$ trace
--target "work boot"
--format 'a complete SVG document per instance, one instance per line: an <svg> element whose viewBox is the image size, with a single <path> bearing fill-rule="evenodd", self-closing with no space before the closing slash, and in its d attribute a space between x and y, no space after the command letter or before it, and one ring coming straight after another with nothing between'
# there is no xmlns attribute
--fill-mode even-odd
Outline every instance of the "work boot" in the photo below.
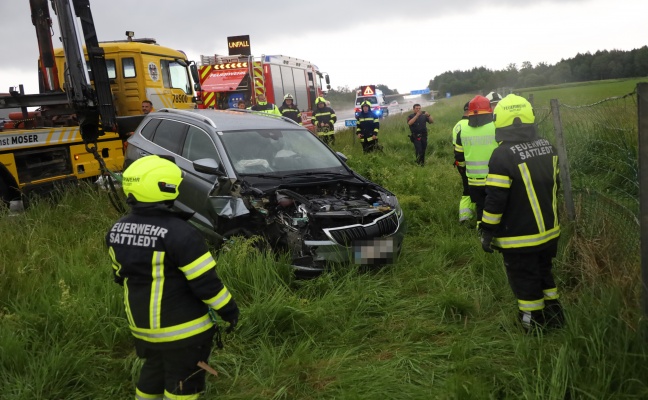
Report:
<svg viewBox="0 0 648 400"><path fill-rule="evenodd" d="M519 310L519 319L524 330L528 333L534 332L540 330L540 331L544 330L545 326L545 320L543 310L531 311L523 311Z"/></svg>
<svg viewBox="0 0 648 400"><path fill-rule="evenodd" d="M554 329L559 329L563 327L565 323L565 320L562 306L558 299L554 300L545 300L544 316L545 320L545 324L547 328Z"/></svg>

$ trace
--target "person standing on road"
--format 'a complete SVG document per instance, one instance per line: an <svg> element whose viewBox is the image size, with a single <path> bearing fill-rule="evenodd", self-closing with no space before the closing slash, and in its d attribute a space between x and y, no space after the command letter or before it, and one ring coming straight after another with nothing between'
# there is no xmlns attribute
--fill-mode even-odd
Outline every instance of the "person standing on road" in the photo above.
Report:
<svg viewBox="0 0 648 400"><path fill-rule="evenodd" d="M473 218L476 211L475 206L471 199L465 165L461 166L458 161L455 160L453 164L459 173L462 180L463 190L459 205L459 223L469 221ZM468 126L468 122L469 102L465 103L463 110L464 112L462 119L453 127L452 139L453 149L456 145L456 140L457 136L464 128Z"/></svg>
<svg viewBox="0 0 648 400"><path fill-rule="evenodd" d="M480 223L484 206L486 178L488 174L488 162L493 151L497 146L495 139L495 127L493 123L493 116L489 101L483 96L477 95L469 103L468 125L463 127L461 131L457 134L455 146L455 161L460 168L465 166L471 200L476 204L477 223Z"/></svg>
<svg viewBox="0 0 648 400"><path fill-rule="evenodd" d="M205 371L196 365L200 362L208 362L215 332L219 343L219 334L214 315L218 315L230 324L225 332L231 332L238 323L239 310L232 296L217 275L216 264L199 231L186 221L190 215L174 212L171 208L183 179L183 172L172 162L152 154L136 160L123 173L123 189L132 211L114 224L106 236L115 282L123 286L126 314L138 357L145 359L136 387L136 399L196 399L205 387Z"/></svg>
<svg viewBox="0 0 648 400"><path fill-rule="evenodd" d="M427 146L427 136L428 138L427 123L432 124L434 121L430 114L422 110L420 104L414 104L413 109L414 113L410 114L407 118L408 123L411 134L409 137L411 142L414 144L416 159L416 163L421 166L424 166L425 162L425 157Z"/></svg>
<svg viewBox="0 0 648 400"><path fill-rule="evenodd" d="M496 139L499 144L490 157L488 175L486 181L486 198L480 230L483 251L492 253L494 248L501 252L511 288L517 299L520 321L526 330L538 328L560 328L564 323L564 316L557 289L552 273L552 260L556 255L560 231L557 206L557 194L559 183L558 153L548 140L539 138L534 124L535 118L531 104L522 97L511 94L500 101L494 112L496 133Z"/></svg>
<svg viewBox="0 0 648 400"><path fill-rule="evenodd" d="M288 118L296 122L300 125L302 125L302 118L301 113L298 107L294 102L293 96L289 93L284 96L284 100L282 104L279 108L279 110L283 116Z"/></svg>
<svg viewBox="0 0 648 400"><path fill-rule="evenodd" d="M374 151L378 142L377 136L379 131L379 119L374 114L371 109L371 103L365 100L365 101L361 103L361 109L356 118L356 133L359 139L362 144L363 150L366 153Z"/></svg>
<svg viewBox="0 0 648 400"><path fill-rule="evenodd" d="M281 113L276 105L272 103L267 102L267 98L266 98L265 94L259 94L256 100L256 104L250 107L251 110L276 115L281 115Z"/></svg>
<svg viewBox="0 0 648 400"><path fill-rule="evenodd" d="M335 122L337 122L337 118L334 110L326 104L326 99L322 97L318 97L315 102L316 106L316 109L313 113L311 118L312 124L316 127L318 136L323 142L332 145L335 143L334 126Z"/></svg>

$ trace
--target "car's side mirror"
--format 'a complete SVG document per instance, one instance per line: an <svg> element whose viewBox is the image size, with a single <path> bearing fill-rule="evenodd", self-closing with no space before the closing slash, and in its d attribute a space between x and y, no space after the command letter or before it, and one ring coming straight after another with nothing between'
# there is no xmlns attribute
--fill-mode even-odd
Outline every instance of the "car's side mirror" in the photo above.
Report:
<svg viewBox="0 0 648 400"><path fill-rule="evenodd" d="M213 159L209 158L205 158L203 159L196 160L193 162L193 166L196 171L207 174L219 176L223 176L224 174L220 169L217 161Z"/></svg>
<svg viewBox="0 0 648 400"><path fill-rule="evenodd" d="M346 163L348 159L344 154L340 152L336 152L337 156L344 162Z"/></svg>

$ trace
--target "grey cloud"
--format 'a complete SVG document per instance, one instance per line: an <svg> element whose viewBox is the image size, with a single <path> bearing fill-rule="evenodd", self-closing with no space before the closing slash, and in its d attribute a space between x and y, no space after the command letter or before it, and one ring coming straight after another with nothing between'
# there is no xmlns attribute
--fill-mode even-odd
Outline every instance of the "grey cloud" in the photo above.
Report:
<svg viewBox="0 0 648 400"><path fill-rule="evenodd" d="M454 14L477 12L481 8L493 4L492 0L472 0L469 8L465 2L441 0L409 0L405 2L393 1L387 5L378 6L374 3L343 0L331 0L319 3L311 2L300 2L282 3L254 0L245 1L245 6L240 6L241 2L232 2L201 0L183 2L175 0L142 1L122 0L91 0L91 7L100 40L115 40L123 38L126 30L135 31L137 37L153 37L161 44L199 54L210 54L219 49L225 49L226 36L251 34L252 46L264 43L302 36L306 33L321 33L325 39L327 32L351 28L357 26L377 27L379 32L388 33L390 20L409 20L416 24ZM0 13L3 17L0 34L4 38L3 55L0 59L0 69L11 67L24 69L35 68L38 51L34 28L31 22L28 0L0 0ZM501 0L496 4L523 7L528 3L517 0ZM545 0L546 4L584 3L589 0ZM59 47L59 39L53 38L55 47ZM336 46L333 42L324 46Z"/></svg>

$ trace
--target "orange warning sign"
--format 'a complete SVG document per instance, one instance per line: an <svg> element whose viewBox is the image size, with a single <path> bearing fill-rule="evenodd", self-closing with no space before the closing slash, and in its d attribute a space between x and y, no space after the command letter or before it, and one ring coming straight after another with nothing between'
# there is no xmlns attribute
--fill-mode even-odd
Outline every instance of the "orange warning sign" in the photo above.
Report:
<svg viewBox="0 0 648 400"><path fill-rule="evenodd" d="M371 96L375 95L375 91L376 91L375 85L367 85L365 86L361 86L360 89L363 96Z"/></svg>

